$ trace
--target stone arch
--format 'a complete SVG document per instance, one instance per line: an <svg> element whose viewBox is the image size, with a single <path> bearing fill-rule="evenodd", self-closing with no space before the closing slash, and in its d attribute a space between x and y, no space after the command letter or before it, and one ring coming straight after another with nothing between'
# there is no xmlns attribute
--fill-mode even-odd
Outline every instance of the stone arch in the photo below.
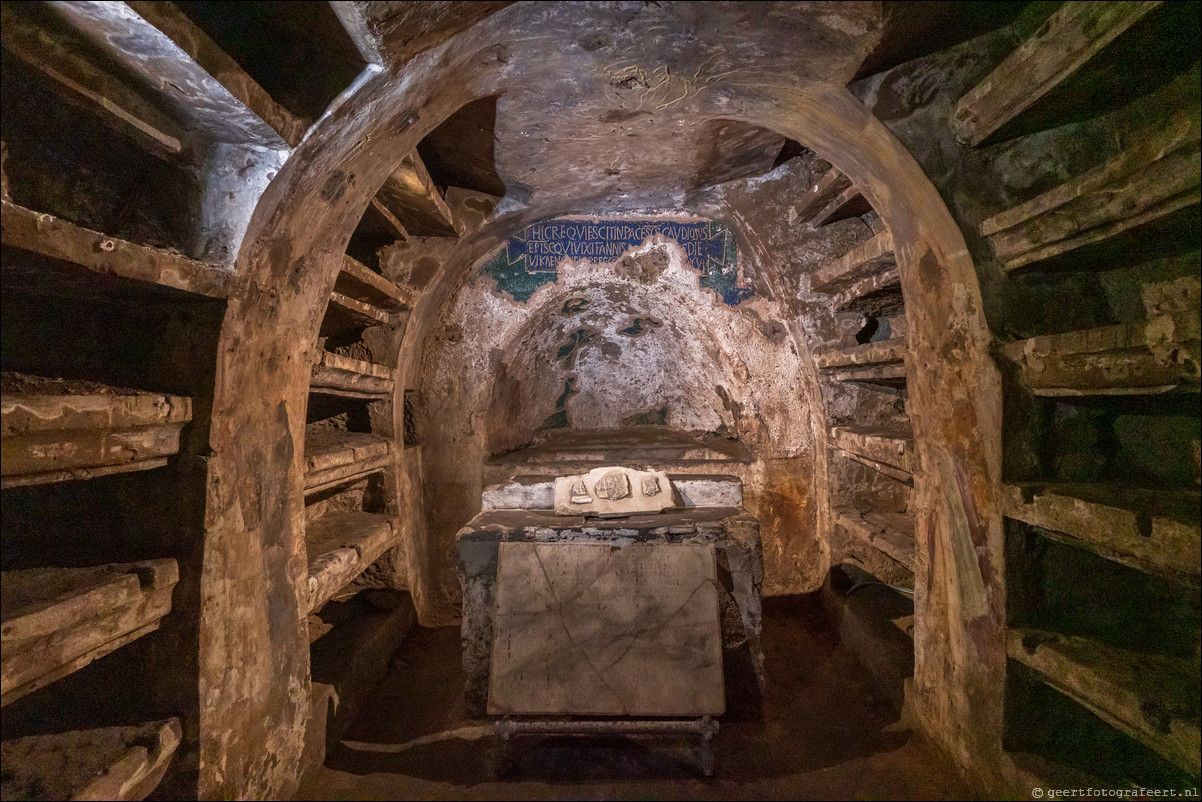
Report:
<svg viewBox="0 0 1202 802"><path fill-rule="evenodd" d="M266 192L252 220L237 271L251 289L227 314L214 406L211 529L205 565L206 587L221 587L202 626L210 646L200 659L221 662L222 643L248 637L262 638L261 666L220 687L201 684L202 708L233 732L255 732L251 707L233 715L247 697L277 711L281 739L299 744L307 713L307 672L298 591L302 585L301 462L308 355L351 230L390 168L441 120L474 98L503 92L504 58L500 13L405 64L405 79L385 70L310 132ZM987 352L988 340L975 273L961 234L932 184L905 149L845 88L831 84L745 83L735 78L715 80L700 92L717 117L770 127L827 157L861 187L893 232L907 307L913 311L911 376L915 434L925 479L918 483L916 685L919 700L945 700L925 715L950 723L930 731L964 730L963 722L1000 717L1000 699L970 700L961 671L985 676L974 686L1000 689L1005 660L996 631L1004 625L1000 592L987 590L1001 566L1001 515L998 500L1000 436L977 424L999 416L1000 384ZM400 357L401 389L420 367L421 345L446 298L476 260L518 226L537 217L574 210L538 208L537 199L529 208L503 215L455 248L434 288L416 307ZM277 476L238 477L235 464L249 465L280 443L293 443L290 470ZM299 754L280 754L275 766L228 766L227 775L248 778L246 788L258 787L253 778L293 774ZM957 665L934 664L940 630L950 633ZM220 762L225 754L254 752L202 743L202 761ZM402 517L407 526L421 526L411 493ZM412 587L420 608L427 603L419 580ZM236 395L234 387L260 387L255 396ZM414 543L409 558L420 561L423 544ZM284 578L269 584L251 581L260 576ZM980 750L997 750L998 744L974 744ZM940 628L927 623L934 614L942 618Z"/></svg>

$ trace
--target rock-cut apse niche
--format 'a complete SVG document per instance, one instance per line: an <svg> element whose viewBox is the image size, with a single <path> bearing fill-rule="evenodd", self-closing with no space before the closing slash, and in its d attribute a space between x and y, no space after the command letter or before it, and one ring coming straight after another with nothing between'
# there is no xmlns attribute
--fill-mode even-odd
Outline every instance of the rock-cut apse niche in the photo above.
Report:
<svg viewBox="0 0 1202 802"><path fill-rule="evenodd" d="M763 524L766 593L813 591L822 579L821 547L815 533L811 420L800 391L802 363L777 303L755 287L756 265L737 247L735 235L721 223L695 219L560 219L534 223L483 259L448 304L426 349L419 415L424 436L424 492L436 586L448 613L458 601L452 556L454 534L479 508L482 487L596 458L638 466L642 459L677 474L735 475L744 481L746 506Z"/></svg>

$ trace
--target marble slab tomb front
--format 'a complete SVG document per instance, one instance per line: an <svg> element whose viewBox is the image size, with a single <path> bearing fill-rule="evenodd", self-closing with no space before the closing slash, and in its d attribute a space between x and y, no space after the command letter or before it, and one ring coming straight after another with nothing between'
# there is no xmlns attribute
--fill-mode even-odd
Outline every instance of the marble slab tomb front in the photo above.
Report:
<svg viewBox="0 0 1202 802"><path fill-rule="evenodd" d="M760 646L763 567L758 521L741 507L696 507L610 518L557 515L553 509L483 511L458 532L456 542L463 599L462 637L466 703L471 715L556 715L702 716L716 714L724 703L721 678L763 693L763 659ZM614 677L613 688L564 678L595 678L601 665ZM651 683L645 692L635 687L657 673L671 679ZM641 638L630 638L631 630L654 629ZM605 645L610 636L623 648Z"/></svg>
<svg viewBox="0 0 1202 802"><path fill-rule="evenodd" d="M540 543L512 542L499 545L496 622L487 710L494 715L691 716L720 715L725 710L716 566L712 544L666 544Z"/></svg>

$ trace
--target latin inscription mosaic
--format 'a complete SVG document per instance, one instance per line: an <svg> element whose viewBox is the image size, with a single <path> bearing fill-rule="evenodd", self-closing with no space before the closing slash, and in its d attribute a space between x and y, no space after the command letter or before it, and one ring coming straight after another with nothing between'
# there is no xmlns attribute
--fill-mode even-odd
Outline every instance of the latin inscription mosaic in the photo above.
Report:
<svg viewBox="0 0 1202 802"><path fill-rule="evenodd" d="M734 236L723 224L712 221L614 220L606 221L556 219L531 224L518 236L511 237L496 255L485 264L482 271L494 277L500 288L524 303L541 284L555 281L558 268L564 259L587 259L595 263L614 262L625 253L657 235L677 243L693 268L701 273L700 286L716 292L727 305L736 305L752 294L752 289L738 286L738 250Z"/></svg>

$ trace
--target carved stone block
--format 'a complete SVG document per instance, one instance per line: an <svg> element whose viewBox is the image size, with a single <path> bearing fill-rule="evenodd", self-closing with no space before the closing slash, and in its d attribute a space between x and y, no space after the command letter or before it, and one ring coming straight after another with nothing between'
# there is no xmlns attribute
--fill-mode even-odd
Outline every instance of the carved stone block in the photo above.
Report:
<svg viewBox="0 0 1202 802"><path fill-rule="evenodd" d="M630 482L623 470L615 469L607 472L594 484L594 490L598 497L606 500L615 501L630 497L631 493Z"/></svg>
<svg viewBox="0 0 1202 802"><path fill-rule="evenodd" d="M582 475L557 478L555 484L555 510L560 515L597 515L602 517L619 516L650 512L658 512L675 506L671 482L663 471L643 471L619 467L601 467Z"/></svg>

